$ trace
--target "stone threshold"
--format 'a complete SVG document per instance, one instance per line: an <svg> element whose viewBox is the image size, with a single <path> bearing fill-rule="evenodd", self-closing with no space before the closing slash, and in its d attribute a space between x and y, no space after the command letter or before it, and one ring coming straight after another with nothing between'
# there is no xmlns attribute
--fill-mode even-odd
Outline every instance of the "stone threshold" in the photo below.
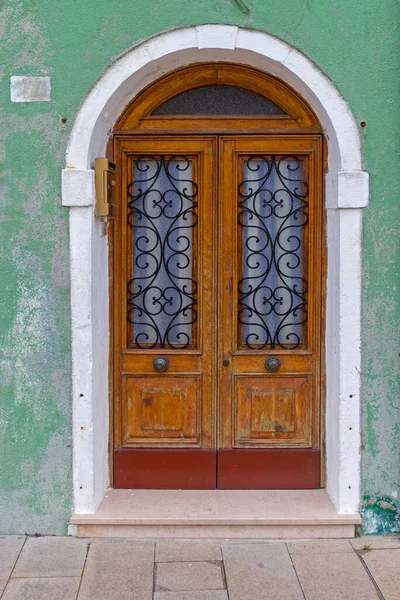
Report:
<svg viewBox="0 0 400 600"><path fill-rule="evenodd" d="M325 490L133 490L108 489L95 514L74 514L71 518L71 524L79 537L180 538L301 538L324 538L355 537L355 525L361 522L359 514L338 514Z"/></svg>

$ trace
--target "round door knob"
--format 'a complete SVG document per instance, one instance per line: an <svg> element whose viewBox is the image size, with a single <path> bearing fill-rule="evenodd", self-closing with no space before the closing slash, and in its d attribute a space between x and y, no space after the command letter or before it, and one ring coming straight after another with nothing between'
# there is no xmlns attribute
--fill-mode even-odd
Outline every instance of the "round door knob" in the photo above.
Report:
<svg viewBox="0 0 400 600"><path fill-rule="evenodd" d="M154 358L153 363L154 370L158 372L162 372L166 371L169 367L169 359L163 356L161 356L159 357Z"/></svg>
<svg viewBox="0 0 400 600"><path fill-rule="evenodd" d="M268 357L270 358L266 359L264 365L266 370L270 372L275 373L279 371L281 364L281 360L277 357Z"/></svg>
<svg viewBox="0 0 400 600"><path fill-rule="evenodd" d="M224 358L222 361L222 365L225 366L229 366L230 364L230 359L228 358Z"/></svg>

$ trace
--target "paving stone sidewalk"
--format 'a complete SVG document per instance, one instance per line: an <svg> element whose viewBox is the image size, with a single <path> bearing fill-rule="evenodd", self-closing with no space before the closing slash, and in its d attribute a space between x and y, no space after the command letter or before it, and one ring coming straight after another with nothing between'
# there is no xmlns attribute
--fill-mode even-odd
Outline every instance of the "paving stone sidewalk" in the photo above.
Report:
<svg viewBox="0 0 400 600"><path fill-rule="evenodd" d="M255 540L144 540L100 539L90 540L67 537L46 537L0 536L0 600L379 600L400 600L400 536L370 536L352 539L281 541Z"/></svg>

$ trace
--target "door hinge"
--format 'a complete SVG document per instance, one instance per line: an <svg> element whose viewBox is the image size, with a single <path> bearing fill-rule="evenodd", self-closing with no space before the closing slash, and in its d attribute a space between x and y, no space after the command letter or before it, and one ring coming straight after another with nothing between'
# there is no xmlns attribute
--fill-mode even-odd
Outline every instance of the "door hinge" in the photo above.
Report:
<svg viewBox="0 0 400 600"><path fill-rule="evenodd" d="M101 217L116 217L116 210L115 197L116 191L115 164L106 158L95 158L95 178L96 200L96 216Z"/></svg>

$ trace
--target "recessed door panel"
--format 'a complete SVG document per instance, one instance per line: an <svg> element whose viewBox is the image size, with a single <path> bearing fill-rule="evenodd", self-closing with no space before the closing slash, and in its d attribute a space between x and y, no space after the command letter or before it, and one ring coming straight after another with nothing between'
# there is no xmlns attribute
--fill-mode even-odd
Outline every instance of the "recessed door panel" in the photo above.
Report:
<svg viewBox="0 0 400 600"><path fill-rule="evenodd" d="M234 428L234 447L271 447L282 446L311 447L312 412L309 400L312 396L310 377L297 375L285 376L245 375L234 377L234 393L233 412L235 421Z"/></svg>
<svg viewBox="0 0 400 600"><path fill-rule="evenodd" d="M125 425L124 446L140 446L153 447L171 445L176 445L200 447L202 442L201 419L201 376L193 376L177 375L175 376L141 376L127 377L125 381L127 406Z"/></svg>

